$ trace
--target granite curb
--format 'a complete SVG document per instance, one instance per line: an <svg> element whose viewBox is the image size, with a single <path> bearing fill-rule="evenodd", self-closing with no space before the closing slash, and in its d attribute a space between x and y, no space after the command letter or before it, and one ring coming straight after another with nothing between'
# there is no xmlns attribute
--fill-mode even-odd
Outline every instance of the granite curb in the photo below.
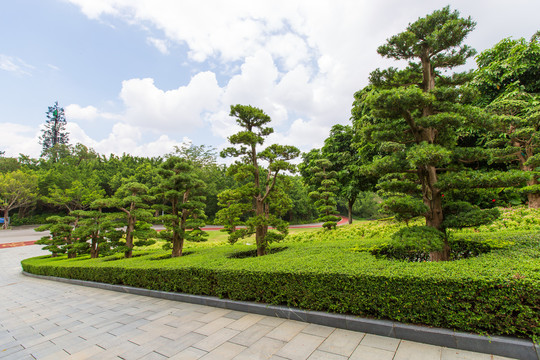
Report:
<svg viewBox="0 0 540 360"><path fill-rule="evenodd" d="M447 329L405 324L387 320L370 319L347 315L305 310L283 306L269 305L268 304L222 299L216 297L168 292L88 281L31 274L23 271L24 275L31 277L96 288L138 295L215 307L305 322L349 330L362 332L439 346L516 358L523 360L540 360L540 346L528 340L508 337L494 336L488 336L459 332Z"/></svg>

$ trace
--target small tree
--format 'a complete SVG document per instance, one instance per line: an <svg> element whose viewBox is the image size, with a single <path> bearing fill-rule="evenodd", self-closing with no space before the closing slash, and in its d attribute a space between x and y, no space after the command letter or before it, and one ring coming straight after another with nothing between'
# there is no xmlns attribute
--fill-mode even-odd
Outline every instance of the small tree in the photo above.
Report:
<svg viewBox="0 0 540 360"><path fill-rule="evenodd" d="M64 254L67 253L68 258L75 258L79 254L88 253L89 245L86 238L77 237L75 233L77 228L76 225L80 220L81 214L75 213L74 216L52 216L47 218L48 224L43 225L35 229L36 232L49 231L51 236L45 236L36 242L35 244L46 245L43 249L51 252L53 257L55 257L60 253Z"/></svg>
<svg viewBox="0 0 540 360"><path fill-rule="evenodd" d="M3 214L4 220L3 228L7 230L9 215L10 211L21 207L33 205L36 201L38 196L38 180L37 175L19 170L7 173L0 173L0 210Z"/></svg>
<svg viewBox="0 0 540 360"><path fill-rule="evenodd" d="M45 126L39 139L40 145L42 145L42 156L52 149L53 149L61 145L67 145L69 141L69 135L66 129L66 121L63 107L59 107L58 102L55 102L53 106L48 107L48 111L46 112L47 118ZM58 158L53 154L48 154L55 162Z"/></svg>
<svg viewBox="0 0 540 360"><path fill-rule="evenodd" d="M336 178L337 178L337 172L330 170L332 163L326 159L317 159L310 168L312 175L311 182L317 185L317 190L310 193L309 197L316 199L315 204L319 213L318 221L323 222L323 227L328 230L335 229L340 217L336 216L337 211L336 206L335 193L338 189Z"/></svg>
<svg viewBox="0 0 540 360"><path fill-rule="evenodd" d="M56 257L60 254L68 253L68 258L73 258L76 254L73 250L68 252L69 248L72 244L72 238L73 224L75 221L75 217L67 216L51 216L46 219L48 223L40 226L34 230L38 232L49 231L50 235L43 237L35 243L39 245L45 245L42 250L47 250L52 253L52 257Z"/></svg>
<svg viewBox="0 0 540 360"><path fill-rule="evenodd" d="M266 126L272 119L260 109L250 106L236 105L231 107L230 116L236 117L236 122L243 130L229 137L229 142L236 147L225 148L221 153L221 157L233 157L240 158L230 168L231 173L235 176L236 180L244 184L232 191L236 192L227 197L234 203L252 203L250 213L243 216L249 216L245 224L247 229L236 229L230 233L231 240L255 234L258 256L265 255L270 242L281 239L287 234L288 224L271 212L270 202L272 193L275 192L280 172L286 171L295 172L296 166L288 162L299 156L299 151L296 147L273 144L262 151L258 152L256 148L264 143L264 138L272 133L273 129ZM269 231L268 226L272 226L279 231ZM263 167L260 163L267 163L267 168Z"/></svg>
<svg viewBox="0 0 540 360"><path fill-rule="evenodd" d="M203 241L208 234L200 229L205 226L204 199L200 194L205 185L197 176L192 167L188 162L175 156L171 156L163 163L158 171L161 177L161 182L153 191L159 199L163 200L166 205L156 205L155 207L164 211L166 213L161 218L167 230L160 233L161 237L166 239L172 243L172 257L178 257L182 255L185 240L192 241Z"/></svg>

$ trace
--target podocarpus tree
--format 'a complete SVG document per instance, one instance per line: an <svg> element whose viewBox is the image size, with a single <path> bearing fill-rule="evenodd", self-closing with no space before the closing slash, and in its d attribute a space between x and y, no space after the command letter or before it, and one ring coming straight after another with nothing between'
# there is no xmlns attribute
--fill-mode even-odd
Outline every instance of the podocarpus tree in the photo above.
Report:
<svg viewBox="0 0 540 360"><path fill-rule="evenodd" d="M122 218L122 213L103 212L102 209L109 206L111 204L107 198L94 201L91 205L92 210L75 210L70 213L78 217L77 226L73 231L72 235L75 239L79 239L89 243L90 258L97 258L100 254L108 254L120 251L125 247L119 241L124 232L118 229L123 224L118 220ZM157 233L154 229L151 234L140 234L136 231L137 227L137 222L135 226L134 236L146 238L151 237L157 237ZM137 240L133 244L138 245Z"/></svg>
<svg viewBox="0 0 540 360"><path fill-rule="evenodd" d="M257 151L257 146L263 145L265 138L273 132L272 128L266 126L272 119L260 109L255 107L242 105L231 106L230 116L236 117L236 122L243 130L229 137L229 142L236 147L225 148L221 153L221 157L233 157L240 158L229 168L238 182L243 183L241 187L235 189L229 198L236 203L251 203L250 213L246 214L248 218L245 223L247 229L237 229L230 232L230 237L237 238L255 234L258 256L265 255L269 243L283 238L287 232L288 224L272 213L271 198L279 180L279 174L285 171L294 172L296 167L288 162L299 156L299 150L293 146L280 145L274 144L261 151ZM268 230L269 226L273 226L277 231Z"/></svg>
<svg viewBox="0 0 540 360"><path fill-rule="evenodd" d="M336 178L337 178L337 172L330 170L332 163L328 160L323 158L315 160L308 170L312 175L309 180L316 186L316 190L308 194L310 197L316 200L315 204L319 213L318 221L323 222L323 228L328 230L335 229L340 217L335 215L337 212L335 194L338 189Z"/></svg>
<svg viewBox="0 0 540 360"><path fill-rule="evenodd" d="M144 222L152 218L153 213L149 208L152 197L147 194L148 189L145 185L135 182L131 182L123 185L117 190L114 196L108 200L108 206L117 208L124 214L126 227L125 236L126 244L125 255L126 259L132 257L132 250L134 246L134 240L137 221Z"/></svg>
<svg viewBox="0 0 540 360"><path fill-rule="evenodd" d="M490 160L519 165L519 169L530 174L526 187L521 189L527 194L529 208L540 208L540 173L538 172L540 165L540 44L534 36L529 43L524 39L515 40L504 39L491 48L481 53L477 58L478 69L473 84L481 93L480 104L487 105L486 109L496 114L494 126L489 129L486 145L493 149Z"/></svg>
<svg viewBox="0 0 540 360"><path fill-rule="evenodd" d="M426 220L426 225L442 231L450 227L474 226L491 221L499 214L495 208L483 211L460 198L460 191L482 187L501 186L522 181L521 177L511 174L474 172L465 168L463 164L485 156L485 150L478 148L458 148L459 129L466 125L470 127L485 128L489 123L489 117L481 110L470 105L471 92L461 86L471 78L470 73L446 75L444 72L462 64L476 52L462 42L476 24L469 18L460 18L458 12L445 7L409 25L406 31L390 38L378 51L383 56L399 60L407 60L410 64L404 69L375 70L370 77L371 85L362 101L355 105L363 107L363 116L356 120L366 142L375 143L381 155L367 168L372 173L381 176L378 186L386 196L386 208L409 217L423 215ZM431 260L448 260L448 242L442 250L431 254Z"/></svg>
<svg viewBox="0 0 540 360"><path fill-rule="evenodd" d="M207 233L200 229L205 226L204 202L205 198L200 194L206 184L199 179L189 162L176 156L170 156L160 167L158 172L161 177L160 184L153 191L162 202L162 205L156 205L155 208L162 210L166 215L160 216L167 230L160 233L159 235L172 243L172 257L180 257L183 253L184 241L204 241Z"/></svg>
<svg viewBox="0 0 540 360"><path fill-rule="evenodd" d="M4 219L3 228L7 230L9 215L9 211L34 204L37 200L38 196L38 179L37 175L19 170L7 173L0 173L0 210Z"/></svg>
<svg viewBox="0 0 540 360"><path fill-rule="evenodd" d="M53 257L57 256L60 253L67 254L68 258L75 258L78 254L87 253L89 246L85 238L76 237L75 232L77 228L76 225L80 219L80 214L75 213L74 216L52 216L47 218L47 224L42 225L35 229L35 231L49 231L51 235L43 237L35 243L41 245L46 245L43 249L51 252Z"/></svg>

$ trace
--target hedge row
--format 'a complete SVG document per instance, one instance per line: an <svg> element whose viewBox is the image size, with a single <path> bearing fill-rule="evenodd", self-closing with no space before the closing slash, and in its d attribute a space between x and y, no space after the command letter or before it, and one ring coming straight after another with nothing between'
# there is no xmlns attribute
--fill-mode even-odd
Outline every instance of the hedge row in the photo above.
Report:
<svg viewBox="0 0 540 360"><path fill-rule="evenodd" d="M287 305L305 309L350 314L494 335L510 335L538 340L540 335L540 233L514 233L509 237L514 239L516 245L473 258L443 263L411 263L378 259L369 254L351 251L362 239L318 242L285 242L286 249L261 258L241 257L237 253L251 250L246 246L227 246L208 248L192 248L190 255L181 258L163 259L165 252L152 252L130 259L63 259L42 257L24 260L22 264L25 271L36 274L103 282L158 290L215 296L228 299Z"/></svg>

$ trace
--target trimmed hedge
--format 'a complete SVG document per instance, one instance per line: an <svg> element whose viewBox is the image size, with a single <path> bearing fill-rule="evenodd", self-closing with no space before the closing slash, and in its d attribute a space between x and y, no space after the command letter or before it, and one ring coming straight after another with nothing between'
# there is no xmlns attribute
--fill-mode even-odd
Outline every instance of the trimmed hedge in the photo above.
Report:
<svg viewBox="0 0 540 360"><path fill-rule="evenodd" d="M320 241L290 241L283 244L288 248L263 257L242 257L254 247L241 245L212 247L191 247L189 257L159 259L167 253L161 251L148 252L136 258L115 260L78 258L74 259L41 257L24 260L22 264L24 270L30 273L117 284L160 290L214 296L236 300L253 301L291 306L306 309L350 314L494 335L510 335L538 340L540 335L540 234L536 232L507 234L513 245L472 258L440 263L419 262L415 263L378 259L368 253L351 251L355 247L375 240L362 238ZM351 233L359 232L354 225L349 227ZM347 230L343 228L340 233L345 234Z"/></svg>

